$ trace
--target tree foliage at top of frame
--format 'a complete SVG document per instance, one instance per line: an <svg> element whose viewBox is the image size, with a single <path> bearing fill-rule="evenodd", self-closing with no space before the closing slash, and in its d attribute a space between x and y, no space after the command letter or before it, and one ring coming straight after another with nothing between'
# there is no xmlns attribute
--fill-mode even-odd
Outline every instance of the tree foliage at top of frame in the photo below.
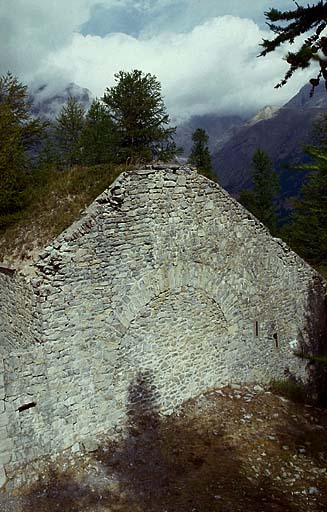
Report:
<svg viewBox="0 0 327 512"><path fill-rule="evenodd" d="M321 78L325 79L325 84L327 89L327 37L323 34L324 30L327 26L327 2L321 0L314 4L308 4L304 7L295 2L296 9L283 11L273 8L266 12L265 15L269 28L276 36L272 39L263 39L261 45L263 48L259 56L265 56L277 48L284 43L288 43L293 44L296 38L309 32L310 34L305 40L299 50L293 52L289 51L285 57L289 67L284 77L275 87L279 88L286 84L296 70L308 68L312 61L316 61L320 64L320 69L316 77L310 80L312 87L311 95L313 94L314 88L318 86Z"/></svg>

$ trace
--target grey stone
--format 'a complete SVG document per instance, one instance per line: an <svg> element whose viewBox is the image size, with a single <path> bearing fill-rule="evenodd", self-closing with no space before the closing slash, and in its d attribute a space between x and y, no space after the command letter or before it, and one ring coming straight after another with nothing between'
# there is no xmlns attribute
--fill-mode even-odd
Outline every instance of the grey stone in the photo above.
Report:
<svg viewBox="0 0 327 512"><path fill-rule="evenodd" d="M258 385L254 386L253 390L258 393L260 393L264 392L264 388L261 386Z"/></svg>
<svg viewBox="0 0 327 512"><path fill-rule="evenodd" d="M236 391L245 383L251 384L243 400L251 401L254 382L254 394L263 392L269 380L283 378L286 366L295 377L306 381L305 363L293 354L292 347L300 334L314 327L314 317L310 311L310 298L313 288L316 301L324 301L326 284L321 277L283 244L273 239L262 225L216 184L199 175L193 168L159 165L154 168L126 172L83 213L83 217L64 232L44 251L40 260L30 267L31 278L18 272L10 274L0 272L0 314L1 322L0 395L2 399L0 452L7 469L13 472L46 455L52 456L66 448L77 452L84 439L84 451L95 451L99 445L93 438L107 431L123 434L132 396L133 407L144 406L144 397L149 396L161 414L171 413L183 402L214 388L233 382ZM115 209L110 203L114 198L120 198ZM230 399L242 396L240 392L230 394ZM309 337L300 342L309 346ZM278 332L278 348L273 337Z"/></svg>
<svg viewBox="0 0 327 512"><path fill-rule="evenodd" d="M12 454L11 451L7 451L9 452L4 452L0 453L0 466L2 463L2 465L6 464L10 462L12 458Z"/></svg>
<svg viewBox="0 0 327 512"><path fill-rule="evenodd" d="M94 452L98 450L99 448L99 442L93 439L84 439L82 443L83 448L85 451L86 452Z"/></svg>

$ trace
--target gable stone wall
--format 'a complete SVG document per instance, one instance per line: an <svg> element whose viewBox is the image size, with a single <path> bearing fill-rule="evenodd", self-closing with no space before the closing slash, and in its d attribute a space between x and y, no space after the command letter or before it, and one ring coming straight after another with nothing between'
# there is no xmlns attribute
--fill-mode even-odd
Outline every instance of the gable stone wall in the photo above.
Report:
<svg viewBox="0 0 327 512"><path fill-rule="evenodd" d="M123 426L130 406L130 388L140 375L150 375L162 412L170 412L182 402L210 388L232 382L268 382L272 377L282 378L287 367L297 377L305 378L305 364L293 351L312 341L309 330L313 328L314 312L310 311L309 296L324 300L324 284L320 277L282 242L273 238L261 224L217 185L188 168L147 169L125 173L87 209L83 218L58 237L43 253L36 267L36 276L31 280L37 302L38 344L31 338L28 348L9 350L4 357L4 387L7 421L6 433L10 448L3 461L7 477L11 479L18 467L48 453L56 453L79 442L105 432L113 432Z"/></svg>
<svg viewBox="0 0 327 512"><path fill-rule="evenodd" d="M13 350L32 345L36 342L37 336L37 318L34 292L31 286L20 276L14 271L4 268L0 268L0 317L1 321L0 338L0 352L3 354Z"/></svg>

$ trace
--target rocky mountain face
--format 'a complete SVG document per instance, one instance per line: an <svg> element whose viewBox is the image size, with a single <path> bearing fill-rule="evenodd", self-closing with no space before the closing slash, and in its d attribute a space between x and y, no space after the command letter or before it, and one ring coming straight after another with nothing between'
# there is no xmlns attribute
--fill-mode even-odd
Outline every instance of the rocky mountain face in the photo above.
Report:
<svg viewBox="0 0 327 512"><path fill-rule="evenodd" d="M278 107L270 106L266 106L255 115L251 118L249 120L246 125L250 126L256 124L256 123L261 121L270 119L276 115L279 112L280 108Z"/></svg>
<svg viewBox="0 0 327 512"><path fill-rule="evenodd" d="M88 109L92 100L92 95L90 91L73 83L69 83L68 85L58 90L52 90L48 83L42 85L33 90L30 96L32 106L31 110L33 115L41 118L42 119L54 119L58 114L63 105L64 105L69 97L74 97L81 103L84 105L85 109Z"/></svg>
<svg viewBox="0 0 327 512"><path fill-rule="evenodd" d="M250 173L252 157L257 148L261 148L267 152L280 176L282 185L282 193L284 197L297 194L303 181L304 173L286 168L307 161L303 146L314 142L313 124L321 115L327 111L327 94L323 84L315 90L314 96L310 98L311 85L305 85L297 95L281 108L266 107L234 133L220 150L213 153L213 163L221 184L231 193L237 195L243 189L250 185Z"/></svg>

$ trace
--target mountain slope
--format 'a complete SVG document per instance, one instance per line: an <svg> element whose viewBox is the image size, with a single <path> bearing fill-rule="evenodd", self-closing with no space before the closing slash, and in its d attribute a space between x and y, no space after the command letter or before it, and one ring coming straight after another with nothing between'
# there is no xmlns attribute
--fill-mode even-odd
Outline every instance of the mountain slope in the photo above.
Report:
<svg viewBox="0 0 327 512"><path fill-rule="evenodd" d="M90 91L73 83L70 83L60 90L52 91L48 84L44 84L33 90L31 94L31 100L32 106L31 111L34 116L44 119L54 119L58 114L62 107L66 102L69 97L75 97L87 110L90 105L92 99L92 95Z"/></svg>
<svg viewBox="0 0 327 512"><path fill-rule="evenodd" d="M310 85L307 85L283 107L273 113L272 117L260 120L260 115L255 116L250 122L242 127L221 149L214 153L213 158L214 167L219 177L220 182L231 194L237 194L250 184L250 172L252 156L258 147L267 152L280 176L282 183L283 195L291 195L297 193L303 180L303 173L285 169L286 164L295 165L307 160L302 145L313 142L312 125L319 116L327 110L327 95L323 85L316 89L314 97L310 98Z"/></svg>
<svg viewBox="0 0 327 512"><path fill-rule="evenodd" d="M188 157L192 146L192 133L198 128L204 129L209 134L209 148L210 152L217 152L229 139L233 137L237 130L244 124L244 120L240 116L232 115L220 116L216 114L194 115L188 120L178 126L176 132L175 141L178 147L184 147L184 157Z"/></svg>

